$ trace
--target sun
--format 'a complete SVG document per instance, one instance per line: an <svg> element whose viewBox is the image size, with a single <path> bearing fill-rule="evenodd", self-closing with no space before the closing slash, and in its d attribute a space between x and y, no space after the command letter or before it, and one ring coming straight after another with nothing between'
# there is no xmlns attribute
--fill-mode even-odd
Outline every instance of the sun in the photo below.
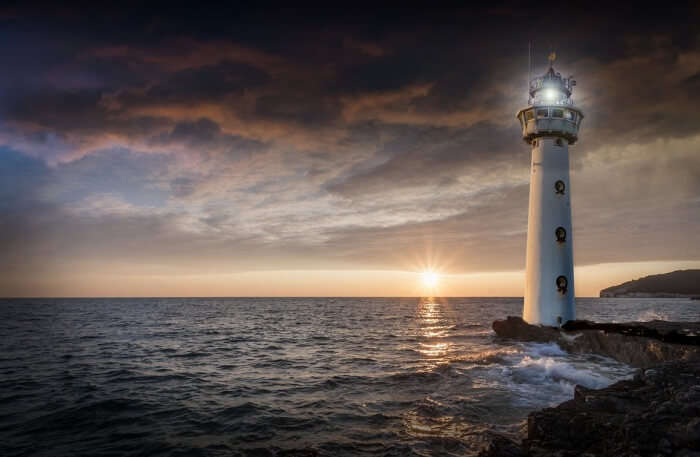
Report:
<svg viewBox="0 0 700 457"><path fill-rule="evenodd" d="M421 273L421 278L424 286L430 288L435 288L438 284L440 279L438 273L429 270Z"/></svg>

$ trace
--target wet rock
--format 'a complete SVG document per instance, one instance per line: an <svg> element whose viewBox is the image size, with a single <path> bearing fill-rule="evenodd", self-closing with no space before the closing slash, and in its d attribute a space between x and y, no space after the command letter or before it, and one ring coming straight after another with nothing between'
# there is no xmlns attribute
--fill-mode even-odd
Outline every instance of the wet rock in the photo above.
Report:
<svg viewBox="0 0 700 457"><path fill-rule="evenodd" d="M601 324L588 321L569 321L561 328L531 325L519 317L508 316L507 319L494 321L492 326L497 335L501 337L533 342L555 342L565 350L578 353L592 353L610 357L635 367L648 368L667 361L700 360L700 327L700 323L654 321L650 322L615 324ZM643 376L650 379L654 377L654 370L648 370Z"/></svg>
<svg viewBox="0 0 700 457"><path fill-rule="evenodd" d="M498 336L506 338L516 339L521 341L536 342L545 342L556 341L560 336L559 330L553 327L541 326L537 326L529 324L519 317L513 316L509 316L504 320L497 320L492 323L492 327Z"/></svg>
<svg viewBox="0 0 700 457"><path fill-rule="evenodd" d="M700 457L700 451L694 451L687 449L682 449L674 454L674 457Z"/></svg>
<svg viewBox="0 0 700 457"><path fill-rule="evenodd" d="M574 399L553 408L549 408L529 414L527 438L522 442L525 455L536 457L559 455L564 457L589 454L599 456L691 456L700 451L700 417L692 410L684 408L684 398L694 394L697 381L700 377L700 361L664 363L654 369L654 376L648 376L648 369L631 380L621 381L603 389L587 389L577 386ZM686 372L693 376L681 376Z"/></svg>
<svg viewBox="0 0 700 457"><path fill-rule="evenodd" d="M670 455L672 452L672 446L668 439L664 438L661 438L658 445L658 449L662 454L666 455Z"/></svg>
<svg viewBox="0 0 700 457"><path fill-rule="evenodd" d="M568 332L572 332L586 330L600 330L610 334L620 334L628 336L637 336L651 338L662 342L669 343L693 345L697 346L700 345L700 322L676 322L657 320L646 322L608 323L599 323L583 320L575 320L565 323L561 328Z"/></svg>
<svg viewBox="0 0 700 457"><path fill-rule="evenodd" d="M602 324L586 321L570 321L561 328L529 325L518 317L509 316L506 320L495 321L492 328L501 337L534 342L554 342L569 352L592 353L610 357L633 366L641 368L631 380L624 380L603 389L590 389L576 385L573 399L554 407L529 414L527 425L527 437L522 444L522 453L530 457L558 456L562 457L585 456L653 456L700 457L700 338L700 323L670 322L657 321L640 323ZM507 454L492 453L483 455L494 456Z"/></svg>
<svg viewBox="0 0 700 457"><path fill-rule="evenodd" d="M476 457L525 457L526 455L523 451L521 445L517 443L508 437L491 431L485 431L481 436L481 442Z"/></svg>

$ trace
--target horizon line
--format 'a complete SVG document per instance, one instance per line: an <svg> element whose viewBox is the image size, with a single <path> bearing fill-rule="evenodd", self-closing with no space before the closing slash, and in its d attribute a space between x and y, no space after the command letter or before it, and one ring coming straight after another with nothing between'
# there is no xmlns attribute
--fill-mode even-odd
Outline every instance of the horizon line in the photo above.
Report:
<svg viewBox="0 0 700 457"><path fill-rule="evenodd" d="M33 299L140 299L164 299L187 298L200 298L211 299L218 298L223 299L254 298L258 299L303 298L405 298L504 298L523 299L523 296L469 296L451 295L439 296L417 295L399 295L395 296L371 295L340 295L336 296L318 295L303 295L297 296L293 295L277 296L264 296L243 295L239 296L14 296L0 297L0 300ZM578 296L574 298L640 298L638 297L611 297L589 296Z"/></svg>

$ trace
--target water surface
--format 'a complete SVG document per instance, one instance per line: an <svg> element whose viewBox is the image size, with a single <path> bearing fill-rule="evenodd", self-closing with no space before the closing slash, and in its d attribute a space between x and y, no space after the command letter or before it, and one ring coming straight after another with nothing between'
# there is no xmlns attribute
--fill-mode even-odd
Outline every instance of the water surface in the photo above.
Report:
<svg viewBox="0 0 700 457"><path fill-rule="evenodd" d="M289 450L313 450L328 456L397 455L468 455L474 452L485 429L518 436L528 412L572 398L574 384L600 388L633 373L628 366L593 355L569 355L553 344L527 344L498 340L490 328L492 320L521 313L522 299L474 298L425 299L415 298L202 298L142 299L0 299L0 456L106 456L129 455L274 456ZM653 319L700 320L700 303L688 299L578 299L578 317L608 322Z"/></svg>

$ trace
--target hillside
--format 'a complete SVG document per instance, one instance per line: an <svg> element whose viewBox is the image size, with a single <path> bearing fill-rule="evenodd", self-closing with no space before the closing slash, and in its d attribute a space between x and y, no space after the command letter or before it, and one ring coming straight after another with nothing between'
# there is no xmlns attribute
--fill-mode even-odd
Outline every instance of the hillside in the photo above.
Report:
<svg viewBox="0 0 700 457"><path fill-rule="evenodd" d="M648 276L604 289L600 291L600 297L677 297L700 296L700 270L697 269L693 270L679 270L668 273Z"/></svg>

